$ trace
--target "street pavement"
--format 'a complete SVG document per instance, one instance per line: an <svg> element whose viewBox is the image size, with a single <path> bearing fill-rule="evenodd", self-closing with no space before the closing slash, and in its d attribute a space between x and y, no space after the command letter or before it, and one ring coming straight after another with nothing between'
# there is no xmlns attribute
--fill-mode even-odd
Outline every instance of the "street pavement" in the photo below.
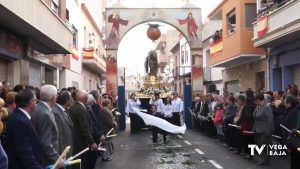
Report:
<svg viewBox="0 0 300 169"><path fill-rule="evenodd" d="M289 163L288 158L280 157L272 157L270 165L266 166L257 166L253 160L245 160L242 156L234 154L223 146L221 142L217 142L210 138L196 131L191 130L187 130L184 135L168 135L168 144L162 144L162 136L158 136L161 138L158 144L152 144L151 131L143 131L138 134L131 135L128 129L117 133L117 137L114 137L113 141L115 149L113 156L112 154L113 161L109 162L102 162L101 159L98 160L96 169L98 168L105 169L289 169Z"/></svg>

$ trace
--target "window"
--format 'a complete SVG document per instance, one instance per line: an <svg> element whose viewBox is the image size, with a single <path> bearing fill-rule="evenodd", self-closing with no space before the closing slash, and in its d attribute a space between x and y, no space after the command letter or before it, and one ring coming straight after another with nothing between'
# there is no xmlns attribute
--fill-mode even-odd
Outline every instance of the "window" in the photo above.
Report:
<svg viewBox="0 0 300 169"><path fill-rule="evenodd" d="M228 34L230 34L236 31L236 13L234 8L232 11L227 14L227 28Z"/></svg>
<svg viewBox="0 0 300 169"><path fill-rule="evenodd" d="M189 55L188 57L189 51L188 53L187 46L188 44L186 42L185 47L185 63L188 63L189 61L189 57L188 59Z"/></svg>
<svg viewBox="0 0 300 169"><path fill-rule="evenodd" d="M256 90L264 89L265 87L265 72L263 71L261 72L257 72L255 78Z"/></svg>
<svg viewBox="0 0 300 169"><path fill-rule="evenodd" d="M78 90L79 86L79 83L75 81L72 81L72 86L77 88Z"/></svg>
<svg viewBox="0 0 300 169"><path fill-rule="evenodd" d="M74 29L73 38L73 45L76 47L78 47L78 32L77 28L73 25L72 24L73 31Z"/></svg>
<svg viewBox="0 0 300 169"><path fill-rule="evenodd" d="M181 48L181 64L184 64L184 56L185 52L184 45L182 45Z"/></svg>
<svg viewBox="0 0 300 169"><path fill-rule="evenodd" d="M69 21L69 12L67 8L66 11L66 20Z"/></svg>
<svg viewBox="0 0 300 169"><path fill-rule="evenodd" d="M254 21L256 17L256 4L245 4L245 27L248 28L252 29L253 28L252 24Z"/></svg>
<svg viewBox="0 0 300 169"><path fill-rule="evenodd" d="M59 0L52 0L51 3L51 9L57 14L58 14L59 2Z"/></svg>

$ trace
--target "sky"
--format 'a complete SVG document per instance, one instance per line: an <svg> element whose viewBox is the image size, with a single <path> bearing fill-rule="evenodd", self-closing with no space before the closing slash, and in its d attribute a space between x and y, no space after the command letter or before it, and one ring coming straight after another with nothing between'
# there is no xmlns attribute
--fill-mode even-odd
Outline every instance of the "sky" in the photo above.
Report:
<svg viewBox="0 0 300 169"><path fill-rule="evenodd" d="M137 73L144 74L144 62L147 55L149 51L155 48L154 43L147 37L146 32L148 28L148 24L142 24L137 26L132 29L124 36L119 45L118 52L118 67L126 67L126 76L133 74L139 74ZM185 4L185 0L120 0L122 4L127 7L131 7L152 8L150 7L159 8L177 8ZM206 21L206 17L222 0L190 0L190 2L196 6L201 8L202 14L202 21ZM162 23L158 23L161 25L160 29L163 34L168 30L174 30L175 28L169 25ZM118 0L108 0L107 6L109 7Z"/></svg>

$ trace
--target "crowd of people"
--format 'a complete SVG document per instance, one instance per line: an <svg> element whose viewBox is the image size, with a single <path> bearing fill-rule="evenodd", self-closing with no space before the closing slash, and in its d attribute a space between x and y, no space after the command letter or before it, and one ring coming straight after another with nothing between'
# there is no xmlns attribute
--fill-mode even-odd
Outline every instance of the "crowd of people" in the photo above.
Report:
<svg viewBox="0 0 300 169"><path fill-rule="evenodd" d="M43 169L58 162L57 168L65 168L66 160L85 149L89 150L76 158L81 158L81 168L86 169L93 169L98 158L102 158L102 161L111 161L112 145L111 138L107 137L107 133L118 126L112 114L113 102L106 94L101 95L96 89L88 93L82 90L78 90L74 87L65 88L58 91L56 87L52 85L44 85L39 88L37 87L18 85L12 87L9 82L5 81L0 84L0 107L1 111L0 116L1 120L0 131L1 135L0 156L0 169ZM68 146L70 146L69 152L67 153L66 157L61 160L57 161ZM80 168L80 165L75 165L71 168Z"/></svg>
<svg viewBox="0 0 300 169"><path fill-rule="evenodd" d="M215 94L201 95L195 95L194 99L190 107L190 111L193 117L193 122L194 126L207 135L216 139L224 142L224 146L236 154L239 154L247 159L254 159L250 152L248 145L253 144L258 146L275 144L288 145L291 164L291 169L296 169L300 168L300 153L299 149L300 137L299 133L300 125L300 116L299 93L296 85L288 85L286 93L282 91L266 92L261 91L253 92L250 88L245 91L238 94L231 94L219 95ZM269 163L270 156L267 155L267 149L264 149L263 153L256 155L255 160L257 164L262 165ZM285 126L288 130L285 129L281 126Z"/></svg>

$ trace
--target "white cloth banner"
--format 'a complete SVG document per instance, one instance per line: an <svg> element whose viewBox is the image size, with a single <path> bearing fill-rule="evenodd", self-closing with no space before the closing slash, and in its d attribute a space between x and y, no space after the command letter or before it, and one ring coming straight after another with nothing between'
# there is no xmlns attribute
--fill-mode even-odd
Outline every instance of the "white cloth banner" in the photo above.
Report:
<svg viewBox="0 0 300 169"><path fill-rule="evenodd" d="M141 117L146 125L150 125L155 126L161 129L170 133L179 134L184 134L186 130L186 126L184 123L184 125L180 127L172 124L165 120L161 118L141 112L139 109L134 108L135 113Z"/></svg>

